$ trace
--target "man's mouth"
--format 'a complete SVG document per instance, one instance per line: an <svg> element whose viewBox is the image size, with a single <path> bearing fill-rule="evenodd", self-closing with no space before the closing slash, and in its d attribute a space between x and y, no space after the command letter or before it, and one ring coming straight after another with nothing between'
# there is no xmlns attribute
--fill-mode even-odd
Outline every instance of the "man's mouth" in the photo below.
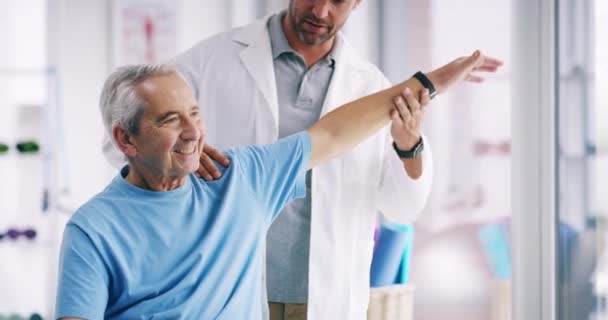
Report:
<svg viewBox="0 0 608 320"><path fill-rule="evenodd" d="M319 32L325 28L329 28L330 27L326 24L320 23L316 21L305 18L304 17L303 22L304 28L309 31L318 32Z"/></svg>
<svg viewBox="0 0 608 320"><path fill-rule="evenodd" d="M325 24L321 24L314 21L308 19L304 19L304 21L313 26L321 28L322 27L327 27L327 25Z"/></svg>
<svg viewBox="0 0 608 320"><path fill-rule="evenodd" d="M193 145L193 147L186 148L182 148L175 150L176 153L183 154L192 154L195 150L196 149Z"/></svg>

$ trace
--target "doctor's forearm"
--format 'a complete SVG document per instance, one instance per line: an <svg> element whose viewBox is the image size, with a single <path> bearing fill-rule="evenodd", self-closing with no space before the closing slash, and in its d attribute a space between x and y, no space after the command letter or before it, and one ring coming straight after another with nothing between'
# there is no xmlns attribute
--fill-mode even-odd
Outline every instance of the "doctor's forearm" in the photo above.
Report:
<svg viewBox="0 0 608 320"><path fill-rule="evenodd" d="M390 120L390 112L394 107L393 98L399 95L408 86L412 92L419 92L423 87L416 79L411 78L406 81L387 89L348 103L334 110L323 117L308 130L311 138L312 149L309 167L313 167L320 163L331 159L352 148L385 126Z"/></svg>
<svg viewBox="0 0 608 320"><path fill-rule="evenodd" d="M425 149L420 157L424 169L422 175L416 179L412 179L404 172L402 160L395 156L391 146L387 151L380 187L377 194L378 198L378 211L381 211L386 218L393 222L405 224L412 223L424 208L430 193L434 175L432 146L429 140L422 136L425 141Z"/></svg>

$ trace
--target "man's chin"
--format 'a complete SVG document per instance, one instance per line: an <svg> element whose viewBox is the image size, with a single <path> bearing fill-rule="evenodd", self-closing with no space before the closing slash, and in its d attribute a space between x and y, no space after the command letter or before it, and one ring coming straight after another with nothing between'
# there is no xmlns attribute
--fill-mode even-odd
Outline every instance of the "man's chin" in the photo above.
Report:
<svg viewBox="0 0 608 320"><path fill-rule="evenodd" d="M299 35L299 39L304 43L307 45L312 45L310 46L319 45L325 43L330 37L329 35L325 34L313 34L306 32L300 32Z"/></svg>
<svg viewBox="0 0 608 320"><path fill-rule="evenodd" d="M182 176L186 176L192 173L194 173L199 169L200 165L200 163L197 158L197 160L195 161L191 161L175 163L174 170L175 173L180 175Z"/></svg>

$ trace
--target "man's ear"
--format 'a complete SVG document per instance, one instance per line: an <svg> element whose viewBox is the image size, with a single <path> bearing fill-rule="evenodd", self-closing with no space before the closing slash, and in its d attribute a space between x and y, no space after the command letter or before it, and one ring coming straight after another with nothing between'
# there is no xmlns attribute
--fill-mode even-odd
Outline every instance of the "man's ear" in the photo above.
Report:
<svg viewBox="0 0 608 320"><path fill-rule="evenodd" d="M114 140L121 151L129 158L135 156L137 152L137 148L132 141L132 135L126 130L119 126L117 126L112 129L112 135Z"/></svg>

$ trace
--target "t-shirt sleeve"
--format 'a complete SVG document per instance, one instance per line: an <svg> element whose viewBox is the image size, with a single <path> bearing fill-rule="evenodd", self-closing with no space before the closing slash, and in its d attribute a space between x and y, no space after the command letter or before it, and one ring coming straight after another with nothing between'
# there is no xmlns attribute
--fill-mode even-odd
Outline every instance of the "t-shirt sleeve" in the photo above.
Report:
<svg viewBox="0 0 608 320"><path fill-rule="evenodd" d="M56 308L56 318L67 317L74 317L88 319L103 319L108 299L108 293L109 275L101 257L94 244L87 234L75 224L68 223L64 232L60 256Z"/></svg>
<svg viewBox="0 0 608 320"><path fill-rule="evenodd" d="M273 220L286 203L293 199L303 197L306 191L305 178L311 151L311 145L310 136L306 130L281 139L274 143L260 146L253 146L242 149L238 152L239 166L247 180L251 182L254 192L267 207Z"/></svg>

